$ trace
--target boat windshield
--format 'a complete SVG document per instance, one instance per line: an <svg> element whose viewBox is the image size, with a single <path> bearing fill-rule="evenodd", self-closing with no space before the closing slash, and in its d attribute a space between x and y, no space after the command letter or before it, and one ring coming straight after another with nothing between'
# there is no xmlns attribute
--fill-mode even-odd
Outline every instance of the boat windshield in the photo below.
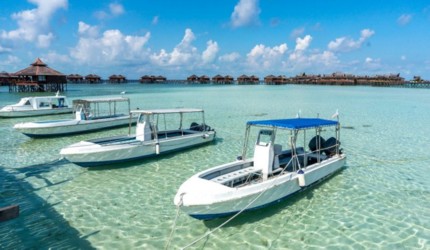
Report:
<svg viewBox="0 0 430 250"><path fill-rule="evenodd" d="M31 103L29 98L22 98L17 105L20 106L31 106Z"/></svg>

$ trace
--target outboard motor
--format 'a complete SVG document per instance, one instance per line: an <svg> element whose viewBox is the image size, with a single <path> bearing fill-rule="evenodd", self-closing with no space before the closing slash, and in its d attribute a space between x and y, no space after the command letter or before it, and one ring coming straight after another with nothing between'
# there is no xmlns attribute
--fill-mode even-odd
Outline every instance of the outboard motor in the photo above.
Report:
<svg viewBox="0 0 430 250"><path fill-rule="evenodd" d="M198 123L194 122L192 122L190 126L190 130L202 132L205 131L211 131L212 129L211 127L205 124L203 124L199 125Z"/></svg>
<svg viewBox="0 0 430 250"><path fill-rule="evenodd" d="M308 145L309 149L313 152L317 150L319 150L324 147L323 146L325 142L325 139L322 137L318 135L316 135L310 140Z"/></svg>
<svg viewBox="0 0 430 250"><path fill-rule="evenodd" d="M324 153L328 156L332 156L336 154L337 143L339 146L340 144L340 142L335 139L337 138L332 137L325 141L323 145L324 151Z"/></svg>

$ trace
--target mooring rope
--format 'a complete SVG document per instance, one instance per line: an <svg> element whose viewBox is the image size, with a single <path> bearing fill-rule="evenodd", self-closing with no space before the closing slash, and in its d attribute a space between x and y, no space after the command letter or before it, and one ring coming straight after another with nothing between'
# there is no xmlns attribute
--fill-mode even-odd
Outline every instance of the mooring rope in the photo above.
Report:
<svg viewBox="0 0 430 250"><path fill-rule="evenodd" d="M183 203L183 197L185 194L186 193L181 193L180 196L180 200L178 206L177 204L177 209L175 219L172 228L171 233L170 233L168 241L165 247L166 250L169 248L172 238L174 232L176 228L176 224L179 217L180 207Z"/></svg>
<svg viewBox="0 0 430 250"><path fill-rule="evenodd" d="M269 185L265 190L255 197L248 205L243 208L237 213L224 222L220 225L214 229L207 232L207 233L200 237L195 240L189 244L181 248L181 249L185 249L193 245L201 240L206 237L210 235L228 223L238 216L242 213L258 199L266 190L267 192Z"/></svg>
<svg viewBox="0 0 430 250"><path fill-rule="evenodd" d="M277 186L280 179L277 179L274 183L273 185L267 185L267 187L260 193L250 202L243 208L238 212L231 217L220 225L212 230L208 231L207 233L200 237L195 240L189 244L181 248L181 249L185 249L193 245L204 238L210 235L228 223L234 219L242 213L247 209L265 193L270 188L274 186Z"/></svg>

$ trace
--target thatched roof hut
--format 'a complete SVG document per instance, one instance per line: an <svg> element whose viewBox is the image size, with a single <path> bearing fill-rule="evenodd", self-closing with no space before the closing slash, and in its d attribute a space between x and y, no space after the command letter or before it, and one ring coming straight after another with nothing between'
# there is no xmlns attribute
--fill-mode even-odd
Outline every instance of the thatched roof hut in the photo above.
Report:
<svg viewBox="0 0 430 250"><path fill-rule="evenodd" d="M224 78L224 83L227 84L233 84L234 82L234 78L232 76L228 75L227 74Z"/></svg>
<svg viewBox="0 0 430 250"><path fill-rule="evenodd" d="M217 84L221 83L224 83L224 79L226 79L224 77L218 74L219 75L214 75L216 76L212 77L212 82Z"/></svg>
<svg viewBox="0 0 430 250"><path fill-rule="evenodd" d="M101 81L101 77L95 74L90 74L85 76L85 81L89 83L100 83Z"/></svg>
<svg viewBox="0 0 430 250"><path fill-rule="evenodd" d="M78 83L83 82L84 78L84 77L78 74L71 74L67 76L67 80L70 82L74 83Z"/></svg>
<svg viewBox="0 0 430 250"><path fill-rule="evenodd" d="M199 80L200 83L209 83L210 82L210 78L208 76L204 75L200 76L198 80Z"/></svg>
<svg viewBox="0 0 430 250"><path fill-rule="evenodd" d="M121 75L114 75L116 74L109 76L109 82L112 83L126 83L127 81L126 77L120 74Z"/></svg>
<svg viewBox="0 0 430 250"><path fill-rule="evenodd" d="M194 83L199 81L199 77L196 75L194 74L192 75L187 78L187 82Z"/></svg>
<svg viewBox="0 0 430 250"><path fill-rule="evenodd" d="M5 71L1 71L3 72L0 72L0 86L4 85L8 85L17 81L17 76L14 75L6 72Z"/></svg>
<svg viewBox="0 0 430 250"><path fill-rule="evenodd" d="M19 77L19 81L15 84L18 86L25 86L22 88L18 88L18 91L54 91L52 92L60 91L64 91L64 86L67 82L66 75L63 74L49 67L39 58L37 58L34 63L33 63L28 67L13 74ZM27 89L28 86L33 86L29 89Z"/></svg>
<svg viewBox="0 0 430 250"><path fill-rule="evenodd" d="M154 79L155 77L153 76L145 75L141 77L139 81L141 82L139 83L152 83L156 80Z"/></svg>
<svg viewBox="0 0 430 250"><path fill-rule="evenodd" d="M28 67L13 74L19 77L29 77L32 81L40 83L53 83L51 82L60 83L66 83L67 81L66 76L58 71L55 70L47 66L47 64L43 63L41 59L37 58L35 62L30 65L30 67Z"/></svg>
<svg viewBox="0 0 430 250"><path fill-rule="evenodd" d="M159 83L167 81L167 78L163 76L160 75L155 77L155 82Z"/></svg>

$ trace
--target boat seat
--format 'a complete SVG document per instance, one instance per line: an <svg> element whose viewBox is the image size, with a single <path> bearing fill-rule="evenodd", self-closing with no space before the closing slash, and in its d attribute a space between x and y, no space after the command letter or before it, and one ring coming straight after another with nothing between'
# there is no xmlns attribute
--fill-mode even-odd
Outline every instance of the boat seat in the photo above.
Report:
<svg viewBox="0 0 430 250"><path fill-rule="evenodd" d="M261 173L261 169L258 169L253 167L249 167L241 169L213 178L212 181L222 184L227 184L233 181L238 181L244 178L249 178L247 177L253 174L257 174Z"/></svg>
<svg viewBox="0 0 430 250"><path fill-rule="evenodd" d="M307 153L306 156L308 159L308 163L312 164L313 163L317 162L319 157L319 159L320 161L325 160L329 158L328 156L321 153L320 154L316 153Z"/></svg>

